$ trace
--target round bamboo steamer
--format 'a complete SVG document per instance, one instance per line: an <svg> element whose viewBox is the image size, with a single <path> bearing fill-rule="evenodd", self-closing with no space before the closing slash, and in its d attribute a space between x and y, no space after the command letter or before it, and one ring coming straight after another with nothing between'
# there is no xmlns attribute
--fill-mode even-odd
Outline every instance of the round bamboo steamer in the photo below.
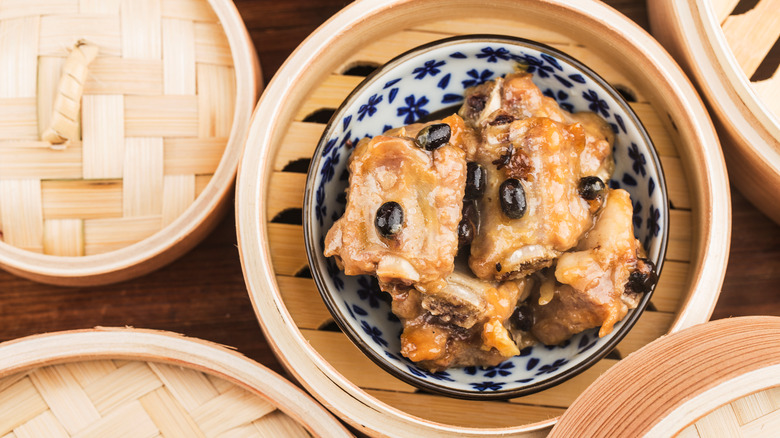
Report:
<svg viewBox="0 0 780 438"><path fill-rule="evenodd" d="M136 277L170 262L198 243L219 221L227 209L250 118L262 84L255 50L234 4L227 0L39 0L0 2L0 138L0 268L40 282L71 286L104 284ZM95 50L97 56L90 63L84 52Z"/></svg>
<svg viewBox="0 0 780 438"><path fill-rule="evenodd" d="M245 278L258 319L281 363L314 397L360 432L373 436L544 436L572 401L604 370L658 337L710 319L725 273L730 237L730 200L726 170L715 131L700 98L675 62L651 36L611 8L598 1L573 2L525 0L492 0L489 7L476 0L396 0L385 2L356 1L328 21L298 47L266 89L253 118L237 182L237 221L239 246ZM669 244L664 268L649 307L614 352L581 375L546 391L506 402L461 400L423 393L387 374L362 354L335 326L309 274L300 219L307 164L325 127L328 110L334 110L362 79L354 73L376 66L415 46L456 34L493 33L512 35L541 41L578 58L633 99L633 105L660 153L671 201Z"/></svg>
<svg viewBox="0 0 780 438"><path fill-rule="evenodd" d="M710 437L743 437L776 436L780 422L780 327L780 317L752 316L714 321L696 326L652 342L605 373L574 402L551 432L550 438L581 436Z"/></svg>
<svg viewBox="0 0 780 438"><path fill-rule="evenodd" d="M352 437L342 424L301 390L274 372L236 352L215 344L167 332L133 329L100 328L34 336L0 344L0 429L0 436L15 438L40 437L103 437L107 436L160 437L310 437Z"/></svg>
<svg viewBox="0 0 780 438"><path fill-rule="evenodd" d="M687 1L661 0L648 3L653 34L677 59L696 83L708 104L720 136L731 179L743 195L775 222L780 223L780 97L780 71L777 66L780 32L780 2L773 0L760 0L747 12L734 14L738 0L705 0ZM776 68L770 78L764 70Z"/></svg>

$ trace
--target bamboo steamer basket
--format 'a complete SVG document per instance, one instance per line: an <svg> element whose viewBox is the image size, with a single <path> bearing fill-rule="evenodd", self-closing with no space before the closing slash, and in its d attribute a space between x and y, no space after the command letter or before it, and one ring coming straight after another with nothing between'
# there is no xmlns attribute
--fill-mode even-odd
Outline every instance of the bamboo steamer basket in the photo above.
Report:
<svg viewBox="0 0 780 438"><path fill-rule="evenodd" d="M175 259L200 241L226 212L251 113L261 86L258 61L249 36L233 3L226 0L39 0L0 2L0 222L0 268L40 282L64 285L93 285L120 281L149 272ZM98 53L91 62L83 57L89 47Z"/></svg>
<svg viewBox="0 0 780 438"><path fill-rule="evenodd" d="M747 12L735 14L738 0L707 0L685 1L661 0L648 3L653 34L676 58L695 82L708 104L720 136L731 179L742 194L764 213L776 222L780 222L780 77L777 60L780 55L780 3L776 0L760 0Z"/></svg>
<svg viewBox="0 0 780 438"><path fill-rule="evenodd" d="M299 382L323 404L361 432L373 436L544 436L567 407L596 377L624 357L662 335L709 320L724 277L730 238L730 203L727 176L717 137L703 104L678 66L652 37L611 8L597 1L570 2L526 0L492 0L488 3L471 0L397 0L386 2L357 1L344 9L313 33L289 58L266 89L253 118L237 182L237 221L239 246L245 278L258 319L280 361ZM669 245L663 271L649 307L613 353L574 379L543 392L503 402L460 400L423 393L387 374L366 357L338 330L310 278L300 222L306 166L325 127L328 109L334 109L363 78L351 75L367 67L376 66L415 46L455 34L492 33L512 35L544 42L579 59L635 100L632 104L660 153L671 201Z"/></svg>
<svg viewBox="0 0 780 438"><path fill-rule="evenodd" d="M215 437L351 437L342 424L301 390L270 370L225 347L171 333L149 330L100 328L33 336L0 344L0 436L7 438L46 437Z"/></svg>
<svg viewBox="0 0 780 438"><path fill-rule="evenodd" d="M780 426L780 346L777 342L780 332L780 317L752 316L713 321L690 328L653 342L606 372L576 400L553 429L550 438L580 436L635 436L658 437L678 436L687 438L776 436Z"/></svg>

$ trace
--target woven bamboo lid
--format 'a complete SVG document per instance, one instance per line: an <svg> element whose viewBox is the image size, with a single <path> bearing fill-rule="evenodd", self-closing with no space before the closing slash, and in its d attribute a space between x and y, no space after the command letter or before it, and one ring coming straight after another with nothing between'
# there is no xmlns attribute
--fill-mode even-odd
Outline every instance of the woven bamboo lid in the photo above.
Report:
<svg viewBox="0 0 780 438"><path fill-rule="evenodd" d="M25 277L56 284L79 285L119 281L155 269L195 245L218 220L225 207L260 84L256 53L232 1L224 0L37 0L0 2L0 230L0 266Z"/></svg>
<svg viewBox="0 0 780 438"><path fill-rule="evenodd" d="M780 329L780 317L754 316L725 319L702 324L654 341L607 371L576 399L551 432L550 437L595 436L696 437L776 437L780 428Z"/></svg>
<svg viewBox="0 0 780 438"><path fill-rule="evenodd" d="M131 329L97 329L36 336L0 344L0 436L7 438L48 437L218 437L300 437L319 436L352 437L339 422L307 395L274 372L224 347L170 333Z"/></svg>

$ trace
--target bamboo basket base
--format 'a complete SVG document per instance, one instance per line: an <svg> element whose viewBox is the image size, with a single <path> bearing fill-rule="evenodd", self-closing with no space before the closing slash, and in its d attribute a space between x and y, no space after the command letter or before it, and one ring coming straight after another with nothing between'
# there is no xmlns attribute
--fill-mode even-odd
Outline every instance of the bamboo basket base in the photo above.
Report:
<svg viewBox="0 0 780 438"><path fill-rule="evenodd" d="M79 257L108 253L138 243L174 223L204 191L218 167L228 145L237 100L235 64L227 36L209 0L119 0L91 2L68 0L60 1L4 2L0 7L0 153L0 242L29 252L56 256ZM63 100L69 101L74 136L55 150L42 138ZM97 58L87 66L73 66L66 60L77 41L86 41L98 50ZM71 96L71 90L58 88L62 77L78 81L84 95Z"/></svg>
<svg viewBox="0 0 780 438"><path fill-rule="evenodd" d="M280 294L298 329L314 349L339 373L377 399L414 417L446 425L480 428L497 428L536 423L559 416L594 379L624 357L669 331L688 293L687 287L692 253L692 203L687 181L676 143L678 136L666 128L669 124L665 113L660 113L629 77L616 68L603 52L594 51L563 33L512 20L481 19L436 20L420 26L404 29L369 44L350 56L317 87L299 108L278 148L267 188L267 233L272 261ZM387 374L361 353L334 324L318 293L310 274L304 248L301 224L301 210L307 165L330 114L364 77L352 75L356 66L376 66L415 46L457 34L458 29L468 33L506 34L536 40L550 45L579 59L624 93L647 129L661 157L671 202L669 245L662 275L650 304L634 328L610 355L582 374L562 384L539 393L503 402L499 401L468 401L427 394Z"/></svg>
<svg viewBox="0 0 780 438"><path fill-rule="evenodd" d="M280 411L271 403L226 380L200 372L167 364L141 361L98 360L78 362L44 367L0 379L0 438L51 437L102 437L109 436L158 437L310 437L309 433L299 423Z"/></svg>

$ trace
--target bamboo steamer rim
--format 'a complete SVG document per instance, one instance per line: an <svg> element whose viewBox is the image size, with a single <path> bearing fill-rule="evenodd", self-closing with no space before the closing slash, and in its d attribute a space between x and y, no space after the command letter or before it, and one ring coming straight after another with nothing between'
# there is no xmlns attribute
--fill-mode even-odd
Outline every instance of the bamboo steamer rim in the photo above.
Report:
<svg viewBox="0 0 780 438"><path fill-rule="evenodd" d="M236 98L230 135L218 166L205 188L190 206L174 221L151 236L131 245L106 253L74 257L68 257L40 254L18 248L0 240L0 267L15 274L41 282L65 286L102 285L125 280L144 274L170 262L198 243L217 222L219 216L226 210L227 198L232 189L254 106L262 87L259 61L251 39L234 3L226 0L206 0L216 15L229 43L236 80Z"/></svg>
<svg viewBox="0 0 780 438"><path fill-rule="evenodd" d="M353 437L340 422L308 395L275 372L235 351L211 342L170 332L146 329L97 327L93 329L76 330L35 335L10 341L0 344L0 378L45 366L92 360L136 360L170 364L188 368L224 379L265 399L302 425L315 436Z"/></svg>
<svg viewBox="0 0 780 438"><path fill-rule="evenodd" d="M780 317L762 316L752 316L725 319L704 323L656 340L611 368L603 374L577 398L551 432L550 437L584 436L672 436L713 410L752 393L780 385L780 345L776 343L780 328ZM655 397L637 396L633 394L664 394Z"/></svg>
<svg viewBox="0 0 780 438"><path fill-rule="evenodd" d="M382 3L363 1L351 4L323 24L300 45L281 67L265 91L254 115L238 176L236 212L239 249L245 278L258 319L278 357L290 373L320 401L344 420L363 432L379 436L409 436L422 433L438 436L471 436L542 435L556 423L556 418L524 426L504 428L477 428L448 425L414 417L372 397L341 374L311 347L295 324L280 295L268 242L266 199L275 148L284 134L283 129L292 119L304 96L295 93L295 89L308 90L338 65L338 50L349 51L398 23L420 22L434 14L440 19L464 16L477 17L487 14L483 4L467 0L448 1L443 10L441 2L429 1L424 4L410 0L396 0ZM546 15L576 26L593 42L609 38L628 49L624 63L658 88L650 90L654 100L667 102L666 109L676 120L682 142L695 149L681 149L682 158L691 169L691 192L700 221L694 237L691 290L671 328L672 333L708 319L718 296L710 292L720 289L725 273L730 237L730 202L724 160L719 148L702 145L718 145L717 137L701 100L676 63L650 35L610 7L596 1L567 4L553 0L529 1L493 0L489 9L494 13ZM311 66L316 64L323 73L318 73ZM351 46L346 36L353 36Z"/></svg>

